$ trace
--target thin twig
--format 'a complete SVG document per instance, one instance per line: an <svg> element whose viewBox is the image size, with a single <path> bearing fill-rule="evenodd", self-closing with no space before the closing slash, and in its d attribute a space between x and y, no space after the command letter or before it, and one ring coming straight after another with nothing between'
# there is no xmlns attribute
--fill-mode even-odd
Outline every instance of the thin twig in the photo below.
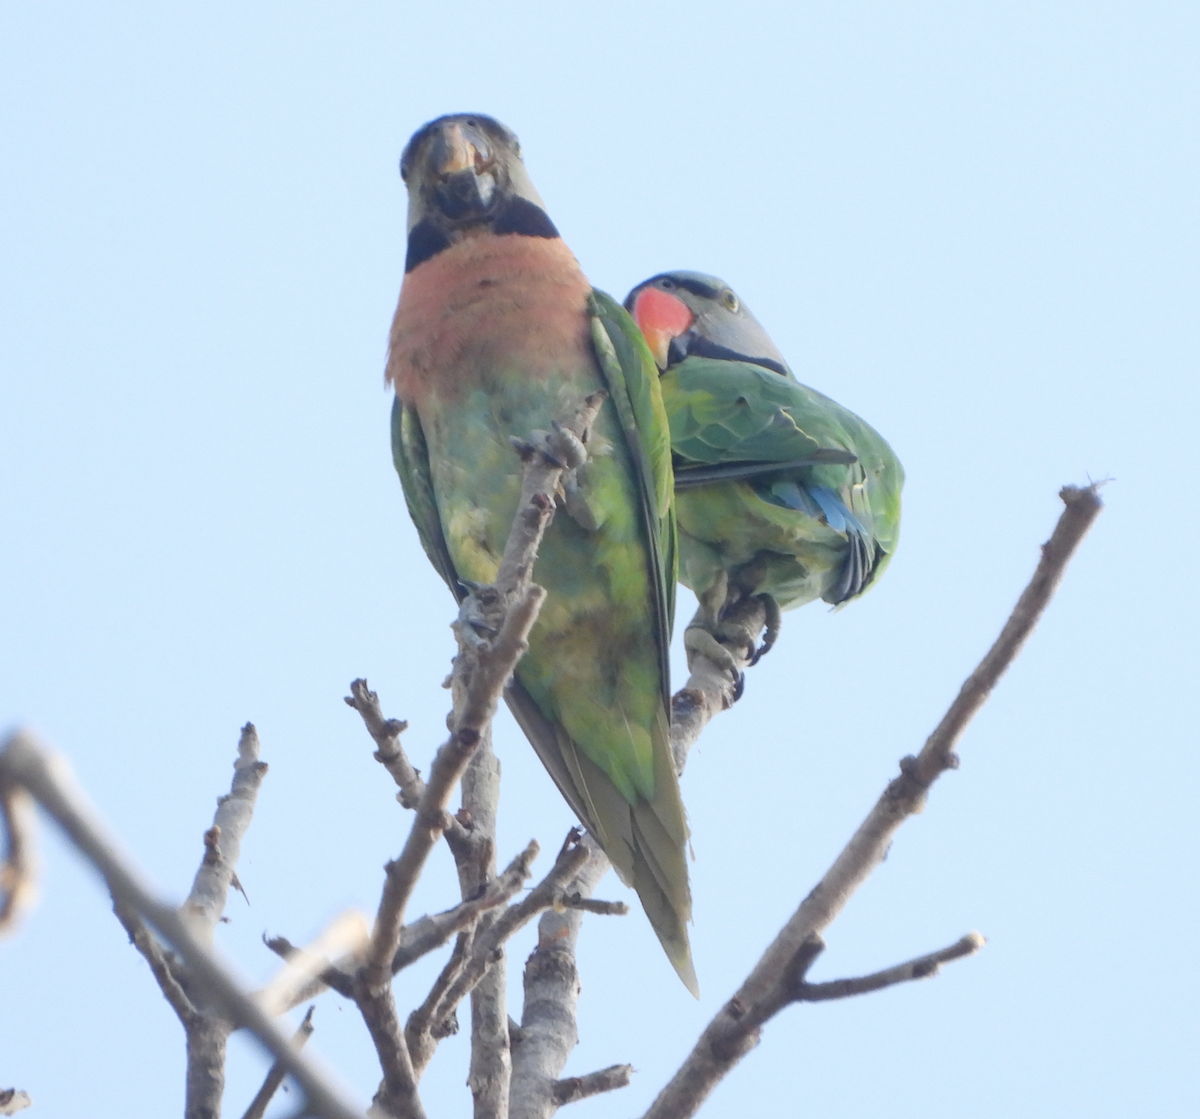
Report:
<svg viewBox="0 0 1200 1119"><path fill-rule="evenodd" d="M438 1016L442 1019L471 991L488 970L502 959L500 952L506 942L538 914L554 905L562 893L565 884L573 879L588 857L588 850L579 840L581 833L573 832L577 839L566 844L555 865L543 880L518 903L507 908L486 931L477 937L462 972L443 997Z"/></svg>
<svg viewBox="0 0 1200 1119"><path fill-rule="evenodd" d="M268 766L259 760L260 743L253 723L247 723L242 729L238 745L238 756L234 763L234 776L229 794L219 798L212 826L205 834L205 855L197 872L189 895L181 909L194 923L198 933L211 943L212 935L223 913L240 854L240 845L252 819L256 799Z"/></svg>
<svg viewBox="0 0 1200 1119"><path fill-rule="evenodd" d="M1059 494L1066 506L1030 582L996 642L972 675L918 757L902 759L900 776L894 779L819 884L809 893L739 989L710 1022L686 1060L649 1109L644 1119L683 1119L694 1114L718 1082L757 1042L760 1025L788 1000L789 986L804 976L801 965L819 941L819 933L830 924L884 856L898 828L910 814L919 811L936 776L957 764L953 749L957 739L1021 647L1043 612L1070 558L1102 506L1094 487L1066 487Z"/></svg>
<svg viewBox="0 0 1200 1119"><path fill-rule="evenodd" d="M488 926L480 929L472 941L460 940L454 957L448 962L422 1006L410 1017L406 1032L415 1067L420 1071L428 1062L440 1038L435 1032L454 1012L463 999L474 990L483 978L503 962L503 945L540 912L552 906L561 895L564 883L573 879L588 856L590 850L582 843L580 830L573 828L554 866L544 879L518 903L509 907ZM504 1020L504 1030L508 1033L507 1014Z"/></svg>
<svg viewBox="0 0 1200 1119"><path fill-rule="evenodd" d="M408 727L407 721L385 718L376 692L369 689L366 679L358 678L350 683L351 695L343 698L346 704L359 712L367 729L377 746L374 756L387 770L394 780L399 790L397 798L404 808L416 809L424 790L424 782L419 772L411 763L400 742L400 736Z"/></svg>
<svg viewBox="0 0 1200 1119"><path fill-rule="evenodd" d="M52 754L28 731L18 731L8 738L0 755L0 775L25 787L59 825L87 860L102 874L111 893L132 908L156 930L181 956L191 978L235 1024L252 1032L275 1058L281 1061L304 1092L309 1110L322 1119L362 1119L362 1115L307 1058L293 1050L289 1039L263 1011L217 959L176 908L155 898L117 849L96 812L76 784L64 760Z"/></svg>
<svg viewBox="0 0 1200 1119"><path fill-rule="evenodd" d="M263 1084L243 1115L243 1119L263 1119L268 1105L286 1077L287 1071L281 1063L275 1062L268 1072ZM293 1044L297 1050L303 1047L313 1032L312 1018L315 1008L310 1006L292 1039Z"/></svg>
<svg viewBox="0 0 1200 1119"><path fill-rule="evenodd" d="M158 941L149 930L138 914L126 902L114 898L113 911L129 936L131 942L146 961L165 999L175 1012L186 1030L194 1020L198 1012L176 974L175 968L167 957Z"/></svg>
<svg viewBox="0 0 1200 1119"><path fill-rule="evenodd" d="M578 468L586 459L585 438L605 396L595 393L571 421L518 447L524 461L521 496L494 584L476 591L464 602L456 628L460 644L453 675L455 700L450 741L438 751L401 857L389 864L367 961L355 977L356 1000L376 1047L385 1078L375 1098L376 1107L403 1117L423 1114L416 1092L417 1064L401 1030L390 982L390 965L398 949L405 907L432 847L452 822L446 810L450 794L486 736L504 687L527 648L527 640L546 593L530 579L542 537L554 514L554 497L564 470ZM500 1002L498 1026L474 1047L472 1083L477 1119L503 1119L507 1100L507 1017ZM447 1014L435 1014L420 1032L423 1039ZM488 643L477 637L479 627L496 636ZM457 859L466 845L452 847Z"/></svg>
<svg viewBox="0 0 1200 1119"><path fill-rule="evenodd" d="M393 974L409 966L424 955L445 943L456 933L474 922L480 914L506 903L516 894L530 875L533 862L539 851L539 846L534 839L527 846L496 879L489 883L481 895L466 900L444 913L423 917L404 929L399 947L392 961Z"/></svg>
<svg viewBox="0 0 1200 1119"><path fill-rule="evenodd" d="M26 790L10 782L0 780L0 828L2 832L4 857L0 865L0 937L12 931L25 911L31 906L36 896L36 865L35 818L31 799Z"/></svg>
<svg viewBox="0 0 1200 1119"><path fill-rule="evenodd" d="M583 896L576 891L568 895L564 895L558 899L557 903L565 908L578 910L599 915L612 915L623 916L629 914L629 906L623 901L606 901Z"/></svg>
<svg viewBox="0 0 1200 1119"><path fill-rule="evenodd" d="M559 1107L596 1095L625 1087L630 1083L633 1070L632 1066L627 1064L617 1064L584 1076L561 1079L554 1082L552 1092L555 1103Z"/></svg>
<svg viewBox="0 0 1200 1119"><path fill-rule="evenodd" d="M419 1077L433 1055L438 1041L456 1031L444 1028L454 1008L438 1016L446 992L461 973L469 955L472 943L471 933L459 933L454 949L421 1005L411 1013L405 1028L405 1038L412 1061Z"/></svg>
<svg viewBox="0 0 1200 1119"><path fill-rule="evenodd" d="M518 892L530 873L531 864L538 852L538 843L532 841L482 893L440 914L426 915L403 928L399 946L392 962L393 975L410 966L425 955L443 945L458 932L474 923L481 913L506 903ZM324 968L314 979L297 990L283 1009L289 1010L320 995L325 989L332 989L347 999L354 999L353 977L347 969L346 960ZM263 941L268 949L287 961L303 951L283 936L264 937Z"/></svg>
<svg viewBox="0 0 1200 1119"><path fill-rule="evenodd" d="M986 944L985 938L977 932L972 932L946 948L865 976L814 983L802 982L792 998L797 1002L812 1002L836 1000L877 991L894 985L936 976L943 964L974 955Z"/></svg>

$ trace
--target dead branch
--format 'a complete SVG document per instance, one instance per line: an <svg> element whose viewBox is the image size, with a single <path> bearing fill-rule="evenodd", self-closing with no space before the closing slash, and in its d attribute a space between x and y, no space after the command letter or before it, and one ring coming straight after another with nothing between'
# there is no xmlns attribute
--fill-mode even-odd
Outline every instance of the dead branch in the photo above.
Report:
<svg viewBox="0 0 1200 1119"><path fill-rule="evenodd" d="M522 901L507 908L486 927L480 926L473 938L460 938L455 953L442 971L422 1006L411 1015L406 1028L406 1036L418 1073L425 1067L442 1037L447 1036L442 1025L450 1020L460 1002L475 990L491 971L503 965L503 944L540 912L554 905L561 895L564 883L573 879L588 856L588 850L581 841L582 833L573 828L550 872ZM507 1051L508 1017L505 1013L504 1024Z"/></svg>
<svg viewBox="0 0 1200 1119"><path fill-rule="evenodd" d="M892 986L937 975L943 964L974 955L986 944L985 938L976 931L968 934L952 945L940 950L865 976L815 983L802 982L793 995L792 1002L812 1002L836 1000L877 991Z"/></svg>
<svg viewBox="0 0 1200 1119"><path fill-rule="evenodd" d="M531 865L539 850L537 842L533 840L481 894L439 914L426 915L402 929L399 947L392 961L393 976L445 943L458 932L475 923L481 913L506 903L517 893L531 872ZM298 989L281 1009L288 1010L319 995L326 989L332 989L347 999L354 999L353 977L345 961L324 968L312 981ZM305 952L282 936L264 937L263 941L267 948L285 960L290 960Z"/></svg>
<svg viewBox="0 0 1200 1119"><path fill-rule="evenodd" d="M480 914L508 902L518 891L531 874L532 864L540 849L536 841L532 840L498 877L489 883L481 895L466 900L444 913L425 917L406 927L392 965L394 974L409 966L422 956L447 942L452 935L473 923Z"/></svg>
<svg viewBox="0 0 1200 1119"><path fill-rule="evenodd" d="M197 932L211 943L213 933L223 913L239 857L241 842L251 822L258 792L268 768L267 764L259 760L260 743L253 723L247 723L241 730L230 793L219 798L212 826L205 836L205 854L194 880L192 888L181 910L193 922Z"/></svg>
<svg viewBox="0 0 1200 1119"><path fill-rule="evenodd" d="M538 944L526 962L520 1044L514 1052L510 1110L511 1119L550 1119L560 1106L554 1087L578 1038L576 1023L579 983L574 953L584 911L614 913L623 911L623 903L594 903L589 896L610 867L607 857L589 838L590 857L560 902L569 912L547 911L540 920ZM740 692L742 674L755 656L758 635L768 619L762 601L756 598L727 605L715 634L705 630L708 641L688 641L689 680L672 698L671 744L677 771L682 773L691 748L711 718L732 706ZM707 616L702 608L687 632L700 628Z"/></svg>
<svg viewBox="0 0 1200 1119"><path fill-rule="evenodd" d="M114 913L128 934L130 941L147 962L164 998L176 1013L185 1030L190 1027L198 1012L183 986L176 972L176 964L169 960L162 947L133 908L121 899L114 897Z"/></svg>
<svg viewBox="0 0 1200 1119"><path fill-rule="evenodd" d="M360 1114L311 1062L291 1047L289 1039L222 965L177 909L155 897L119 851L91 804L77 786L63 758L51 754L29 731L17 731L7 739L0 753L0 777L24 786L63 830L82 854L102 875L110 892L144 919L180 956L192 983L237 1026L247 1028L287 1070L305 1094L308 1110L322 1119L363 1119Z"/></svg>
<svg viewBox="0 0 1200 1119"><path fill-rule="evenodd" d="M552 518L563 471L577 469L586 459L585 442L605 395L591 396L568 424L556 425L551 433L536 433L516 447L524 462L521 496L494 584L465 597L455 629L460 646L453 673L454 710L451 719L451 739L436 756L403 852L388 868L368 960L355 976L355 997L377 1050L385 1077L374 1100L380 1110L402 1117L422 1115L415 1084L419 1067L401 1030L390 982L390 965L398 949L405 906L432 847L451 824L446 808L451 791L476 756L483 755L470 780L482 783L478 796L464 788L464 812L477 830L476 843L452 843L463 886L474 892L494 873L494 816L498 794L498 774L488 740L490 725L503 690L527 646L527 640L546 593L530 579L544 532ZM502 968L497 968L488 988L473 1000L472 1088L477 1119L505 1119L508 1093L508 1040ZM419 1033L423 1039L447 1015L434 1013ZM485 913L479 923L486 926L491 918ZM473 988L485 972L473 976Z"/></svg>
<svg viewBox="0 0 1200 1119"><path fill-rule="evenodd" d="M612 915L623 916L629 914L629 907L626 903L619 901L606 901L583 896L577 891L569 895L562 896L558 902L563 908L574 909L599 915Z"/></svg>
<svg viewBox="0 0 1200 1119"><path fill-rule="evenodd" d="M467 1080L476 1119L502 1119L501 1102L507 1099L511 1067L507 1029L507 1000L505 968L497 967L471 991L471 1054ZM496 833L500 786L500 763L492 748L490 724L462 782L462 813L470 822L466 842L451 845L463 898L468 898L480 891L496 873ZM471 943L487 935L497 915L494 907L483 913L474 927ZM447 1011L437 1011L439 1025L457 1020L453 1006Z"/></svg>
<svg viewBox="0 0 1200 1119"><path fill-rule="evenodd" d="M538 914L554 905L561 896L566 883L572 881L588 857L588 849L581 843L582 833L574 828L555 865L539 885L517 904L510 906L486 929L477 936L460 975L445 993L438 1017L445 1017L479 982L488 971L502 962L504 944ZM507 1014L503 1026L507 1034Z"/></svg>
<svg viewBox="0 0 1200 1119"><path fill-rule="evenodd" d="M377 694L370 690L365 679L359 678L350 683L351 695L344 697L344 702L359 712L368 731L376 743L375 759L386 768L398 787L397 798L404 808L413 809L417 808L424 790L424 783L419 772L411 763L400 742L400 736L408 727L408 721L384 718Z"/></svg>
<svg viewBox="0 0 1200 1119"><path fill-rule="evenodd" d="M287 1071L279 1062L275 1062L270 1069L260 1089L243 1115L243 1119L263 1119L268 1105L287 1075ZM303 1047L314 1030L312 1023L314 1008L310 1006L291 1041L297 1050Z"/></svg>
<svg viewBox="0 0 1200 1119"><path fill-rule="evenodd" d="M0 830L3 834L4 859L0 864L0 937L12 931L25 911L32 905L36 895L36 867L35 820L31 800L26 790L14 784L0 780Z"/></svg>
<svg viewBox="0 0 1200 1119"><path fill-rule="evenodd" d="M829 925L883 857L901 823L922 808L930 786L942 772L958 765L952 749L968 723L1007 668L1040 618L1074 551L1102 507L1094 485L1086 488L1067 486L1059 493L1065 507L1031 580L996 642L970 677L917 758L902 758L899 776L894 779L824 877L801 904L736 993L707 1026L691 1053L646 1113L645 1119L683 1119L694 1114L715 1086L758 1040L761 1024L787 1002L821 945L819 933Z"/></svg>
<svg viewBox="0 0 1200 1119"><path fill-rule="evenodd" d="M526 961L523 980L524 996L522 1018L512 1056L513 1068L509 1106L510 1119L548 1119L558 1110L557 1087L562 1069L578 1041L576 1014L580 985L574 950L583 921L583 910L575 908L548 909L539 920L537 945ZM564 892L588 898L611 865L590 833L582 840L588 856Z"/></svg>
<svg viewBox="0 0 1200 1119"><path fill-rule="evenodd" d="M632 1066L627 1064L611 1066L584 1076L561 1079L553 1083L552 1093L555 1103L560 1106L624 1087L630 1083L633 1070Z"/></svg>

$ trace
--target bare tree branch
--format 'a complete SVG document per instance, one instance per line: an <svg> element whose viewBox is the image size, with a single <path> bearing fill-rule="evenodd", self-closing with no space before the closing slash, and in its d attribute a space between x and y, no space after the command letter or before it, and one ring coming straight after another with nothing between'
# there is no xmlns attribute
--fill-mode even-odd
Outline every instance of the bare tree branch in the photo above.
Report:
<svg viewBox="0 0 1200 1119"><path fill-rule="evenodd" d="M25 911L30 907L36 897L36 867L35 820L31 799L26 790L10 782L0 780L0 829L3 833L4 858L0 865L0 937L12 931Z"/></svg>
<svg viewBox="0 0 1200 1119"><path fill-rule="evenodd" d="M385 883L364 975L365 981L376 986L389 981L391 961L397 952L405 907L430 851L448 825L447 804L495 711L505 683L526 647L526 639L545 594L541 588L530 586L506 614L494 644L484 652L477 653L477 661L465 683L464 709L456 715L456 724L450 739L437 753L408 838L398 859L388 864ZM456 674L468 672L461 652L455 667Z"/></svg>
<svg viewBox="0 0 1200 1119"><path fill-rule="evenodd" d="M370 690L365 679L359 678L350 683L351 695L344 697L344 702L359 712L368 731L378 746L374 756L391 774L399 790L397 798L404 808L413 809L417 808L424 790L424 783L419 772L411 763L400 742L400 736L408 727L408 721L384 718L377 694Z"/></svg>
<svg viewBox="0 0 1200 1119"><path fill-rule="evenodd" d="M0 754L0 777L24 786L60 826L87 860L102 874L111 893L145 919L179 953L191 979L233 1023L250 1031L286 1068L304 1092L309 1110L322 1119L361 1119L361 1115L307 1058L293 1049L289 1040L217 959L176 908L155 898L117 849L90 803L76 785L63 758L51 755L28 731L19 731L8 737Z"/></svg>
<svg viewBox="0 0 1200 1119"><path fill-rule="evenodd" d="M241 842L251 823L258 792L269 767L259 760L260 744L254 725L248 722L241 730L230 793L218 798L213 824L204 834L204 854L191 890L180 911L208 946L212 945L215 929L223 914L231 885L241 888L235 875ZM224 1093L227 1039L234 1026L220 1007L209 1005L200 989L187 993L194 1012L184 1021L187 1057L185 1119L208 1119L219 1114ZM185 992L189 987L189 977L185 971L163 960ZM156 973L165 996L171 1001L172 996Z"/></svg>
<svg viewBox="0 0 1200 1119"><path fill-rule="evenodd" d="M552 1092L555 1103L560 1107L583 1099L627 1086L630 1082L633 1070L632 1066L627 1064L618 1064L592 1073L585 1076L562 1079L554 1082Z"/></svg>
<svg viewBox="0 0 1200 1119"><path fill-rule="evenodd" d="M591 854L575 882L569 885L561 902L571 913L546 912L540 920L538 945L527 961L520 1045L514 1050L510 1119L549 1119L559 1107L554 1087L578 1039L576 1023L579 983L574 954L583 911L614 913L624 911L623 903L592 902L589 896L611 865L589 836ZM691 748L709 721L734 703L740 692L742 674L755 657L758 636L768 618L761 598L726 603L719 626L702 630L708 640L688 642L689 679L672 699L671 743L677 771L682 773ZM708 625L706 610L701 609L689 628L690 633Z"/></svg>
<svg viewBox="0 0 1200 1119"><path fill-rule="evenodd" d="M476 1119L505 1119L511 1067L507 1023L506 969L501 965L487 974L471 993L471 1054L467 1080ZM492 749L490 724L462 782L462 813L470 819L469 843L453 847L462 897L468 898L479 891L496 873L495 859L501 764ZM497 916L494 908L482 914L474 929L471 943L487 935ZM439 1013L438 1023L445 1022L455 1011L456 1004Z"/></svg>
<svg viewBox="0 0 1200 1119"><path fill-rule="evenodd" d="M251 822L257 795L269 766L259 760L260 743L253 723L246 723L241 732L230 793L219 798L212 826L205 835L205 855L195 877L189 896L181 908L185 915L194 921L198 934L211 942L213 933L223 913L239 857L241 842Z"/></svg>
<svg viewBox="0 0 1200 1119"><path fill-rule="evenodd" d="M893 985L936 976L943 964L974 955L986 944L985 938L977 932L972 932L946 948L865 976L815 983L802 982L795 992L792 1001L801 1002L812 1002L836 1000L877 991Z"/></svg>
<svg viewBox="0 0 1200 1119"><path fill-rule="evenodd" d="M529 876L531 865L538 852L538 843L533 840L481 894L439 914L426 915L402 929L399 947L392 961L393 975L444 944L459 931L475 923L481 913L506 903L515 895ZM319 995L326 989L332 989L347 999L354 1000L353 977L343 961L326 968L311 982L298 989L283 1009L288 1010ZM305 951L283 937L264 937L263 941L268 949L286 960Z"/></svg>
<svg viewBox="0 0 1200 1119"><path fill-rule="evenodd" d="M629 914L629 907L625 902L617 901L606 901L583 896L577 891L569 895L565 895L558 899L558 903L565 908L578 910L599 915L610 915L623 916Z"/></svg>
<svg viewBox="0 0 1200 1119"><path fill-rule="evenodd" d="M576 908L548 909L539 920L537 945L527 960L524 973L524 1002L518 1042L513 1047L513 1071L510 1098L510 1119L549 1119L560 1106L557 1097L558 1078L578 1040L576 1014L580 985L574 949L583 920L583 910ZM589 897L611 864L590 833L582 840L588 856L564 892Z"/></svg>
<svg viewBox="0 0 1200 1119"><path fill-rule="evenodd" d="M1065 508L1031 580L996 642L964 685L958 697L917 758L902 759L900 776L894 779L822 880L807 896L737 992L707 1026L690 1055L646 1113L645 1119L683 1119L694 1114L718 1082L756 1044L760 1025L789 1000L790 993L820 947L819 932L829 925L883 857L898 828L908 816L920 810L933 780L957 763L952 747L1028 637L1052 595L1073 552L1102 507L1094 486L1083 488L1068 486L1060 492Z"/></svg>
<svg viewBox="0 0 1200 1119"><path fill-rule="evenodd" d="M355 997L380 1057L385 1078L375 1098L375 1107L404 1119L421 1115L413 1056L400 1027L390 983L390 965L397 952L405 907L431 849L450 824L446 808L451 791L486 738L502 691L527 647L527 638L546 594L530 580L541 539L552 517L563 471L577 469L586 459L586 437L605 396L594 393L567 425L556 425L552 433L535 433L517 448L524 462L521 495L494 585L477 589L464 600L455 628L460 644L453 671L454 703L451 739L436 756L401 857L389 864L368 959L355 978ZM476 1000L472 1023L478 1043L473 1048L471 1081L477 1119L504 1119L508 1092L508 1038L501 969L485 998ZM484 817L494 814L496 791L491 788L468 813L481 817L481 833L490 845L486 874L494 873L494 843ZM452 847L458 860L468 849L464 843ZM472 890L482 884L469 875ZM446 1015L434 1015L430 1021L443 1021ZM490 766L481 763L480 777Z"/></svg>
<svg viewBox="0 0 1200 1119"><path fill-rule="evenodd" d="M287 1075L287 1071L279 1062L275 1062L270 1069L260 1089L243 1115L243 1119L263 1119L268 1105ZM312 1024L314 1008L310 1006L291 1041L297 1050L302 1048L315 1029Z"/></svg>
<svg viewBox="0 0 1200 1119"><path fill-rule="evenodd" d="M539 851L539 846L534 839L527 846L498 877L488 884L483 893L476 897L467 899L445 913L424 917L405 928L400 944L392 964L394 974L409 966L422 956L447 942L452 935L473 923L480 914L508 902L519 890L530 875L532 864Z"/></svg>
<svg viewBox="0 0 1200 1119"><path fill-rule="evenodd" d="M165 999L175 1012L185 1028L189 1028L198 1012L181 983L174 966L163 950L159 942L148 929L136 911L123 901L114 897L114 912L129 936L131 942L147 962Z"/></svg>
<svg viewBox="0 0 1200 1119"><path fill-rule="evenodd" d="M448 989L437 1017L444 1018L479 982L489 970L503 962L503 944L542 911L554 905L568 882L572 881L588 857L588 848L581 842L582 832L573 829L554 866L540 884L518 903L509 907L485 930L481 930L475 939L470 956L467 960L460 975ZM504 1028L507 1035L507 1015L505 1015Z"/></svg>
<svg viewBox="0 0 1200 1119"><path fill-rule="evenodd" d="M452 1029L449 1016L455 1012L453 1007L445 1014L439 1015L445 994L461 973L471 950L472 938L469 932L459 933L453 952L436 979L422 1004L410 1014L405 1030L405 1037L417 1075L421 1074L433 1056L437 1042L457 1031L457 1018L453 1019Z"/></svg>

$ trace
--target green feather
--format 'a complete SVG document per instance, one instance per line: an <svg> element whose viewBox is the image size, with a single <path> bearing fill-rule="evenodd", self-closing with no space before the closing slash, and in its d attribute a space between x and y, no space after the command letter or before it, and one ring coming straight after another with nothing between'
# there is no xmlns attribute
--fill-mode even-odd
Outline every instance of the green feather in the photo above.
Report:
<svg viewBox="0 0 1200 1119"><path fill-rule="evenodd" d="M477 388L456 405L453 434L438 433L440 444L456 448L454 459L431 457L433 441L414 408L396 402L392 423L393 453L409 510L431 561L460 601L466 593L461 581L490 582L515 509L519 468L506 436L544 427L598 386L608 391L591 436L589 461L578 471L579 508L561 508L546 535L532 576L549 594L505 698L547 769L581 821L593 832L623 880L634 887L673 965L693 994L698 990L686 934L691 904L687 876L687 828L670 749L668 650L673 615L677 552L669 429L656 368L643 339L624 309L598 291L588 301L596 366L590 371L566 371L557 391L527 383L516 370L498 370L489 393ZM647 603L650 616L634 620L628 613L633 602ZM436 410L425 422L441 423Z"/></svg>
<svg viewBox="0 0 1200 1119"><path fill-rule="evenodd" d="M898 534L903 470L887 442L859 417L814 389L751 362L688 356L660 378L675 456L683 582L702 596L725 572L746 594L771 594L785 610L819 598L838 603L863 592L881 575L894 551ZM832 528L814 501L805 512L801 492L789 506L788 483L807 492L818 486L834 495L856 519L863 532ZM847 580L847 565L859 557L863 566L857 578Z"/></svg>

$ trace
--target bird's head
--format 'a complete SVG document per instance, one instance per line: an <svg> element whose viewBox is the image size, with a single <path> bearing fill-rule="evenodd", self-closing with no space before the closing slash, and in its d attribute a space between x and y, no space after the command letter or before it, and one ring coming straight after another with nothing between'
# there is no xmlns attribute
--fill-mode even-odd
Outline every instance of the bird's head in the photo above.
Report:
<svg viewBox="0 0 1200 1119"><path fill-rule="evenodd" d="M664 370L691 355L731 360L750 361L790 378L791 372L785 360L765 330L736 294L724 281L707 274L687 271L674 271L659 274L634 287L625 300L625 306L638 324L660 369Z"/></svg>
<svg viewBox="0 0 1200 1119"><path fill-rule="evenodd" d="M503 124L485 114L446 115L423 126L413 135L403 151L400 168L408 193L409 269L473 232L516 233L545 237L558 236L525 169L517 136Z"/></svg>

